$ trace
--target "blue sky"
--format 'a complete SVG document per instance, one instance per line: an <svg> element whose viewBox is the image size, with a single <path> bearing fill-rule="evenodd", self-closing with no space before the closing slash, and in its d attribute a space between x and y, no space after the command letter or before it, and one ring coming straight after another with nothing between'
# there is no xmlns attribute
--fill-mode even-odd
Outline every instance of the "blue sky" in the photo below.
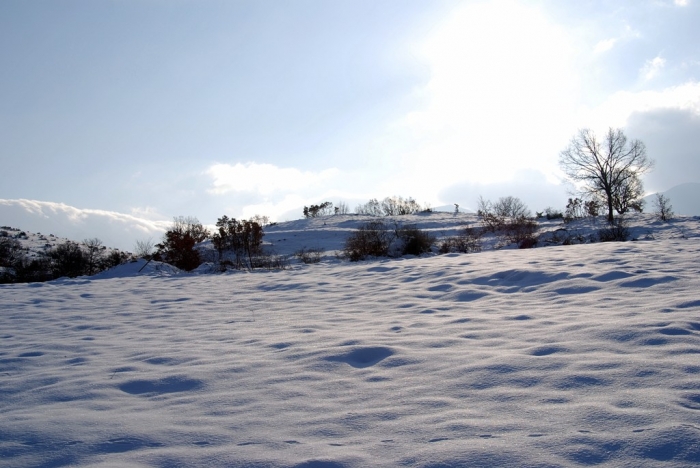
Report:
<svg viewBox="0 0 700 468"><path fill-rule="evenodd" d="M644 140L657 168L644 179L648 191L662 191L684 182L700 182L700 33L698 0L660 0L563 2L551 0L417 1L128 1L6 1L0 2L0 154L0 223L72 236L98 237L128 249L135 239L157 234L175 215L192 215L211 225L222 215L241 217L263 214L282 220L301 216L301 206L326 200L347 202L351 208L368 198L400 195L436 206L454 203L472 207L478 197L519 196L534 210L564 206L567 194L557 163L558 153L579 128L623 127L630 137Z"/></svg>

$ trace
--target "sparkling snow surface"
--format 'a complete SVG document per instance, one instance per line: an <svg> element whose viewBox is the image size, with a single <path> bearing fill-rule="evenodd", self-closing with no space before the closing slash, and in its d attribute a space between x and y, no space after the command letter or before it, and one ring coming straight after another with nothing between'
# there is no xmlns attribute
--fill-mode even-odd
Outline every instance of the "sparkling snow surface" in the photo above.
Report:
<svg viewBox="0 0 700 468"><path fill-rule="evenodd" d="M0 286L0 466L191 466L328 467L417 466L423 467L694 466L700 463L700 237L678 238L663 236L654 240L569 246L351 263L330 260L285 271L199 275L179 274L173 270L148 268L138 275L142 263L129 264L103 277Z"/></svg>

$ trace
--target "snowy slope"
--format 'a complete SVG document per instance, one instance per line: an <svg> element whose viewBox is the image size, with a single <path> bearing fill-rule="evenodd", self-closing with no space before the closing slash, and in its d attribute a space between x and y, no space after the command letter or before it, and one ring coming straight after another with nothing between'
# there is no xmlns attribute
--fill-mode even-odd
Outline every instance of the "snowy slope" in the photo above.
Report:
<svg viewBox="0 0 700 468"><path fill-rule="evenodd" d="M328 257L325 262L284 271L193 275L153 264L137 274L143 263L128 264L102 277L0 286L0 466L241 466L354 467L377 466L538 466L696 466L700 461L700 244L697 219L686 219L673 226L641 217L636 220L638 242L593 244L350 263ZM305 243L302 232L328 230L321 246L331 251L345 224L316 220L268 230L271 239L291 250ZM436 229L447 229L446 223L435 221Z"/></svg>

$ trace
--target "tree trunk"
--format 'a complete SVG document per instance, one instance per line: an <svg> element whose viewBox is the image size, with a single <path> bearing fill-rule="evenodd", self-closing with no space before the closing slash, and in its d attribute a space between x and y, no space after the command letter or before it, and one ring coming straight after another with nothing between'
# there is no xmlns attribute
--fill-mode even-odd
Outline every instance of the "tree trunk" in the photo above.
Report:
<svg viewBox="0 0 700 468"><path fill-rule="evenodd" d="M613 207L613 197L611 191L606 191L606 195L608 208L608 214L607 221L612 224L614 222Z"/></svg>

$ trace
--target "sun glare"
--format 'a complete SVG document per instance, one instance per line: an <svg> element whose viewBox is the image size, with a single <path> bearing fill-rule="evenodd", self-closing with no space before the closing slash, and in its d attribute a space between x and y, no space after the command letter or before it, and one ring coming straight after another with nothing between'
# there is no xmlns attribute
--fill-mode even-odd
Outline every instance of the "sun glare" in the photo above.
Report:
<svg viewBox="0 0 700 468"><path fill-rule="evenodd" d="M403 123L420 143L409 159L412 166L422 165L429 161L451 169L454 180L467 178L484 182L505 180L521 168L546 167L546 161L555 157L562 140L556 136L571 133L569 121L576 94L576 77L569 65L571 53L565 33L553 24L538 10L509 0L468 5L455 11L422 46L421 55L430 66L431 78L425 90L429 103L427 107L407 115ZM440 183L446 183L442 172Z"/></svg>

